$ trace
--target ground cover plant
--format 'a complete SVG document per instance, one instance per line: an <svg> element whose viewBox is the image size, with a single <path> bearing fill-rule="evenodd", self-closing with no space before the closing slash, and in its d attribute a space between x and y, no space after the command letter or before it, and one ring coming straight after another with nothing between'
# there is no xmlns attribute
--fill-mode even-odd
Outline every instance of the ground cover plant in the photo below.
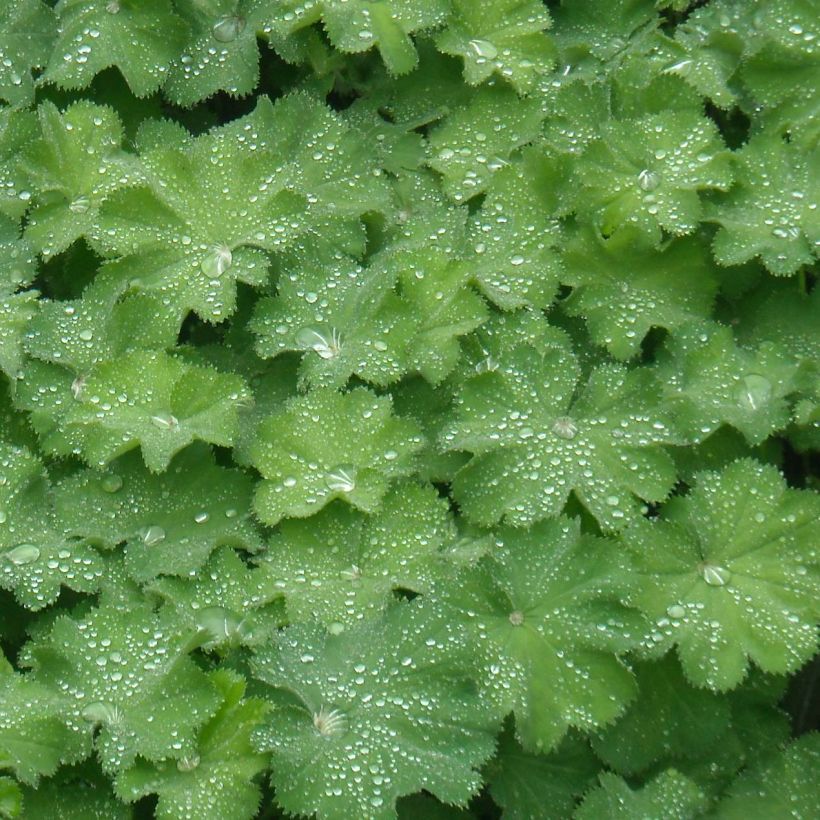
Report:
<svg viewBox="0 0 820 820"><path fill-rule="evenodd" d="M354 818L653 820L818 817L817 684L820 397L818 27L818 0L0 0L0 817L39 820Z"/></svg>

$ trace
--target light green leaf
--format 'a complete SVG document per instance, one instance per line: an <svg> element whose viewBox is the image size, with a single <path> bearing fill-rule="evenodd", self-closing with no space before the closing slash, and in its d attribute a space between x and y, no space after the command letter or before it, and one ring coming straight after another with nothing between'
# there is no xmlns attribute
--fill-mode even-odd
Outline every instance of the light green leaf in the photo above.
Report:
<svg viewBox="0 0 820 820"><path fill-rule="evenodd" d="M516 526L527 526L539 520L560 514L572 491L605 529L619 529L640 514L640 501L662 501L676 480L672 460L660 445L675 441L667 417L657 406L658 387L648 370L628 371L612 364L596 369L582 389L578 389L579 368L572 354L556 347L541 353L530 346L522 346L491 362L492 366L468 379L460 391L454 422L444 430L440 440L445 449L467 450L475 455L455 477L452 492L469 521L487 526L501 519Z"/></svg>
<svg viewBox="0 0 820 820"><path fill-rule="evenodd" d="M777 469L748 460L739 460L720 473L703 473L689 496L678 497L665 506L658 520L634 522L622 536L632 556L640 582L629 599L646 613L654 625L645 642L647 650L659 656L676 644L686 677L696 685L720 691L734 687L745 677L749 659L768 672L781 674L795 670L817 651L816 621L820 579L815 548L820 530L820 498L807 491L789 489Z"/></svg>
<svg viewBox="0 0 820 820"><path fill-rule="evenodd" d="M250 515L253 480L241 471L218 466L206 445L194 444L179 453L171 462L166 472L156 475L145 468L138 454L128 453L112 463L106 471L84 470L66 477L56 488L55 504L62 524L71 535L80 536L107 549L125 543L125 567L131 576L142 583L161 574L186 575L197 572L218 545L230 545L252 552L261 548L262 542Z"/></svg>
<svg viewBox="0 0 820 820"><path fill-rule="evenodd" d="M123 135L119 117L112 109L82 100L61 111L51 102L45 101L38 106L39 132L38 139L27 145L22 162L23 172L38 194L26 224L26 237L45 258L62 251L83 235L92 235L96 230L100 203L116 189L139 183L142 176L136 157L121 150Z"/></svg>
<svg viewBox="0 0 820 820"><path fill-rule="evenodd" d="M453 12L446 29L435 37L437 47L443 52L464 58L464 75L467 82L476 85L483 82L495 73L507 80L522 94L531 91L541 75L546 74L552 67L554 60L554 48L548 38L541 33L551 25L549 13L544 5L536 1L502 0L488 4L471 2L467 0L453 0Z"/></svg>
<svg viewBox="0 0 820 820"><path fill-rule="evenodd" d="M422 438L414 422L393 416L390 398L377 396L363 387L344 394L322 389L292 399L281 412L271 416L259 425L252 461L265 478L258 487L254 507L261 520L273 525L285 516L306 517L314 514L337 497L366 512L375 512L393 480L410 473L413 468L413 455L422 447Z"/></svg>
<svg viewBox="0 0 820 820"><path fill-rule="evenodd" d="M329 628L340 629L382 612L392 599L392 592L397 589L426 593L437 572L437 562L446 560L443 548L455 540L456 531L446 503L432 487L401 481L385 497L377 513L364 515L337 501L309 519L284 521L270 542L268 551L258 560L269 590L283 594L291 621L317 620Z"/></svg>
<svg viewBox="0 0 820 820"><path fill-rule="evenodd" d="M136 96L143 97L155 91L164 81L171 62L179 53L185 41L186 26L165 0L58 0L55 9L58 19L58 38L42 79L64 88L74 89L86 87L99 72L111 66L117 67Z"/></svg>
<svg viewBox="0 0 820 820"><path fill-rule="evenodd" d="M255 816L261 799L261 790L253 780L266 766L267 758L253 749L250 742L251 733L261 721L268 710L268 704L258 699L243 699L245 687L244 679L225 670L219 670L209 676L223 701L216 714L200 731L194 754L174 761L162 761L152 765L140 759L134 767L121 773L116 779L116 791L122 799L131 802L155 792L159 797L156 812L157 820L176 820L213 817L247 820Z"/></svg>

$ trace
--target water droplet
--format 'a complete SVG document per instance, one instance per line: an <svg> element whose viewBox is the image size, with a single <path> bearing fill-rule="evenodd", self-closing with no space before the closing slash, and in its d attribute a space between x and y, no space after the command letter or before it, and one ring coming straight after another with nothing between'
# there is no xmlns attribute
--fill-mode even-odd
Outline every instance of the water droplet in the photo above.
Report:
<svg viewBox="0 0 820 820"><path fill-rule="evenodd" d="M739 405L746 410L755 411L770 401L772 394L772 386L769 380L761 375L752 373L748 374L741 378L736 394L736 399Z"/></svg>
<svg viewBox="0 0 820 820"><path fill-rule="evenodd" d="M79 401L83 394L86 381L85 376L79 376L73 380L70 388L73 398Z"/></svg>
<svg viewBox="0 0 820 820"><path fill-rule="evenodd" d="M86 341L91 341L93 338L93 331L87 328L80 331L78 335L81 340Z"/></svg>
<svg viewBox="0 0 820 820"><path fill-rule="evenodd" d="M179 423L177 418L171 414L159 414L151 417L151 423L156 427L163 430L168 430L175 429Z"/></svg>
<svg viewBox="0 0 820 820"><path fill-rule="evenodd" d="M7 514L4 510L0 509L0 524L4 524L7 520Z"/></svg>
<svg viewBox="0 0 820 820"><path fill-rule="evenodd" d="M142 539L144 544L150 547L163 541L166 536L165 530L161 527L156 525L153 525L146 528L142 533Z"/></svg>
<svg viewBox="0 0 820 820"><path fill-rule="evenodd" d="M356 485L355 482L356 470L354 466L350 464L344 464L336 467L327 473L325 480L326 486L332 491L337 492L348 493L354 490Z"/></svg>
<svg viewBox="0 0 820 820"><path fill-rule="evenodd" d="M509 613L508 619L510 623L514 626L521 626L524 622L524 614L519 610L515 610Z"/></svg>
<svg viewBox="0 0 820 820"><path fill-rule="evenodd" d="M186 772L194 770L200 765L200 757L197 755L189 756L184 757L177 761L177 769L181 772Z"/></svg>
<svg viewBox="0 0 820 820"><path fill-rule="evenodd" d="M32 563L38 560L40 556L40 550L33 544L24 543L19 545L5 553L5 558L12 563L16 565L24 565Z"/></svg>
<svg viewBox="0 0 820 820"><path fill-rule="evenodd" d="M648 191L656 190L660 183L660 176L654 172L648 169L643 169L638 175L638 183L641 189Z"/></svg>
<svg viewBox="0 0 820 820"><path fill-rule="evenodd" d="M68 207L71 212L79 214L85 213L89 210L90 204L90 199L86 196L79 196L69 203Z"/></svg>
<svg viewBox="0 0 820 820"><path fill-rule="evenodd" d="M388 461L392 461L398 459L398 453L394 450L387 450L384 454L384 459Z"/></svg>
<svg viewBox="0 0 820 820"><path fill-rule="evenodd" d="M484 39L472 39L468 44L477 57L487 60L492 60L496 58L498 54L498 50L494 44Z"/></svg>
<svg viewBox="0 0 820 820"><path fill-rule="evenodd" d="M210 278L219 278L230 268L233 260L231 249L224 245L218 245L213 247L207 255L202 260L200 266L204 274Z"/></svg>
<svg viewBox="0 0 820 820"><path fill-rule="evenodd" d="M210 517L208 512L203 510L198 512L194 515L194 519L195 523L200 524L206 523Z"/></svg>
<svg viewBox="0 0 820 820"><path fill-rule="evenodd" d="M104 491L108 493L114 493L121 489L123 485L123 480L119 475L113 474L108 474L101 479L101 486Z"/></svg>
<svg viewBox="0 0 820 820"><path fill-rule="evenodd" d="M224 16L219 18L212 28L212 34L215 39L220 42L226 43L234 41L245 29L246 23L245 19L240 16Z"/></svg>
<svg viewBox="0 0 820 820"><path fill-rule="evenodd" d="M340 352L342 340L340 334L334 328L327 331L309 327L300 330L296 335L296 344L303 349L312 349L321 358L327 360L336 357Z"/></svg>
<svg viewBox="0 0 820 820"><path fill-rule="evenodd" d="M668 606L667 613L670 618L676 619L680 619L684 617L686 613L684 607L678 604Z"/></svg>
<svg viewBox="0 0 820 820"><path fill-rule="evenodd" d="M712 586L723 586L727 584L731 578L731 571L721 566L706 563L701 566L701 574L706 583Z"/></svg>
<svg viewBox="0 0 820 820"><path fill-rule="evenodd" d="M553 422L552 431L558 437L569 440L574 439L578 431L577 425L571 417L560 417Z"/></svg>
<svg viewBox="0 0 820 820"><path fill-rule="evenodd" d="M332 635L337 635L341 634L344 630L344 625L340 622L331 622L328 626L328 632Z"/></svg>

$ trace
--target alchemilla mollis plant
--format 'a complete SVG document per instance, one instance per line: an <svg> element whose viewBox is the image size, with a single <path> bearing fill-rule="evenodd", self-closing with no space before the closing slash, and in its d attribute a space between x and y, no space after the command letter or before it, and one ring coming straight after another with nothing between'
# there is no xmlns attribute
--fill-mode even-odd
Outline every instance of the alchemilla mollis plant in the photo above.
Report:
<svg viewBox="0 0 820 820"><path fill-rule="evenodd" d="M296 816L329 820L690 820L811 820L818 817L817 626L820 613L820 297L816 265L820 249L820 2L806 0L0 0L0 817L36 820L267 820Z"/></svg>

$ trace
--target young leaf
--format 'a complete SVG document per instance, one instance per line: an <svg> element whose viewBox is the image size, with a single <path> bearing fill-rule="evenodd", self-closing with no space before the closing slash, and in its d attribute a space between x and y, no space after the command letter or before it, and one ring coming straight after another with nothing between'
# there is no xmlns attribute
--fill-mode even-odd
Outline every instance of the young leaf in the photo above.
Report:
<svg viewBox="0 0 820 820"><path fill-rule="evenodd" d="M251 734L269 709L268 704L258 699L244 699L245 679L226 670L213 672L210 677L221 699L221 705L211 720L201 728L193 754L179 759L154 763L138 760L135 766L120 773L116 781L116 793L128 803L155 792L159 797L156 813L157 820L179 820L186 818L223 817L238 820L249 820L257 814L262 792L253 779L266 767L267 758L253 749L250 740Z"/></svg>
<svg viewBox="0 0 820 820"><path fill-rule="evenodd" d="M815 547L820 529L820 499L811 492L789 489L777 469L748 460L737 461L720 473L702 473L695 488L688 496L678 497L665 506L659 519L635 521L624 533L624 540L633 557L640 582L630 600L645 612L655 626L645 642L654 654L661 654L676 644L686 677L696 685L720 691L737 686L746 674L749 659L766 671L780 674L795 670L817 651L816 621L819 577Z"/></svg>
<svg viewBox="0 0 820 820"><path fill-rule="evenodd" d="M56 32L54 12L49 5L39 0L16 0L0 6L0 53L4 57L0 62L0 99L12 106L28 105L33 101L35 88L33 73L46 64L51 53Z"/></svg>
<svg viewBox="0 0 820 820"><path fill-rule="evenodd" d="M526 532L507 528L498 533L492 554L435 593L454 621L463 622L482 662L490 698L515 712L517 734L527 750L549 750L555 746L572 726L586 731L613 721L636 694L634 678L617 656L639 642L643 627L640 616L617 602L628 581L628 571L612 542L580 536L579 524L560 519L537 525Z"/></svg>
<svg viewBox="0 0 820 820"><path fill-rule="evenodd" d="M467 637L431 607L413 602L393 607L382 619L368 620L335 636L310 623L288 627L269 650L259 653L252 668L266 684L291 692L292 699L273 713L268 724L256 733L256 742L263 751L271 751L277 802L288 812L308 812L322 819L348 816L372 820L396 818L395 798L424 789L447 803L463 805L482 782L476 769L493 753L496 718L470 678L473 666Z"/></svg>
<svg viewBox="0 0 820 820"><path fill-rule="evenodd" d="M261 520L274 525L284 516L307 517L317 512L332 500L339 498L366 512L376 511L393 480L412 472L413 454L421 448L422 438L414 422L393 416L390 398L377 396L363 387L344 394L328 390L317 390L291 400L282 411L271 416L260 424L252 454L253 462L265 478L258 487L255 499L255 509Z"/></svg>

